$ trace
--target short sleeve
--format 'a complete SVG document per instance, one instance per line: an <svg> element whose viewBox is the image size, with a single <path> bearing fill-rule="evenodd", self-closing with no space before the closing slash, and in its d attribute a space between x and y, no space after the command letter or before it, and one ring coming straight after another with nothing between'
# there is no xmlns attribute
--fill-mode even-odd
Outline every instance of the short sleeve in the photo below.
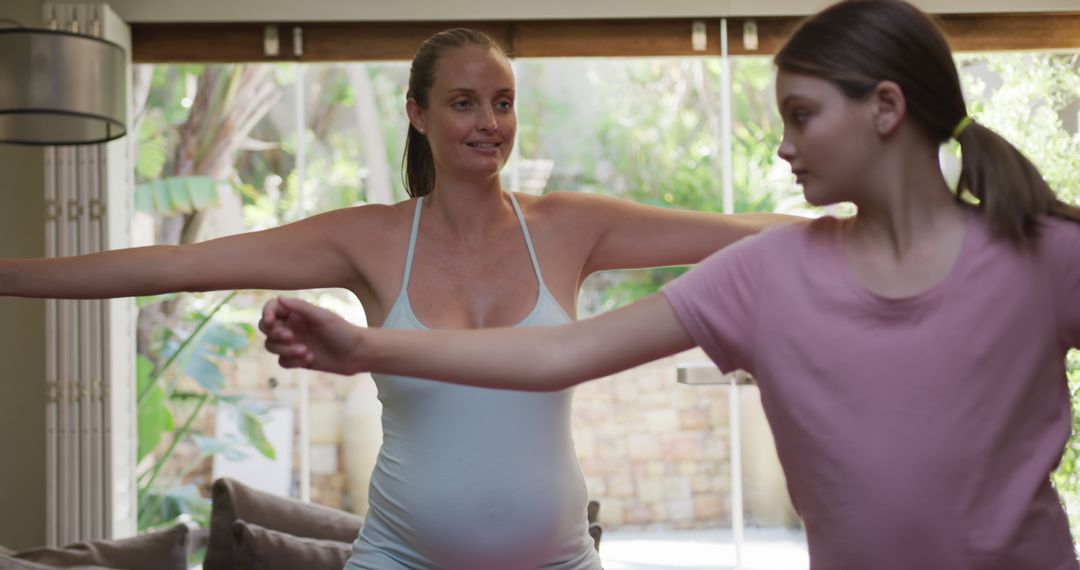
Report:
<svg viewBox="0 0 1080 570"><path fill-rule="evenodd" d="M1067 347L1080 348L1080 223L1052 218L1043 237L1048 248L1046 252L1051 272L1050 278L1052 282L1062 339Z"/></svg>
<svg viewBox="0 0 1080 570"><path fill-rule="evenodd" d="M713 254L684 275L664 287L662 293L671 305L676 315L693 340L699 345L720 369L725 372L741 369L753 374L753 348L760 293L761 254L763 239L767 236L763 234L746 238Z"/></svg>

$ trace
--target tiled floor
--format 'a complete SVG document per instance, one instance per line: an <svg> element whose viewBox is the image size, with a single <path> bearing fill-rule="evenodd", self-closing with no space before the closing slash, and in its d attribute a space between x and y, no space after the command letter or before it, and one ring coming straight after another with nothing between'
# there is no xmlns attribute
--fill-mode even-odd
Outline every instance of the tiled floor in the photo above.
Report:
<svg viewBox="0 0 1080 570"><path fill-rule="evenodd" d="M700 531L604 532L600 550L605 570L735 570L735 550L730 529ZM745 529L742 553L742 570L806 570L809 566L804 534L800 531L783 529Z"/></svg>

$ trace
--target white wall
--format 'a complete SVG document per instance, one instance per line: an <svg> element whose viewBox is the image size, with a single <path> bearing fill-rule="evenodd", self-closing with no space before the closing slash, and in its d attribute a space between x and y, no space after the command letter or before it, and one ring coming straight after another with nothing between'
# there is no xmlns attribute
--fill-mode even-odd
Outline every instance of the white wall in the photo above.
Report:
<svg viewBox="0 0 1080 570"><path fill-rule="evenodd" d="M0 544L14 549L45 544L46 537L45 464L44 301L0 297ZM0 145L0 258L39 257L44 254L43 204L44 164L43 151L37 148ZM4 0L0 5L0 18L13 18L27 25L36 25L40 20L41 0Z"/></svg>
<svg viewBox="0 0 1080 570"><path fill-rule="evenodd" d="M272 21L320 21L335 20L368 21L554 19L698 17L733 16L808 15L831 3L827 0L669 0L663 3L652 0L567 0L491 2L487 0L406 0L399 2L380 0L308 0L301 2L290 0L236 0L225 2L218 0L113 0L107 3L127 22ZM925 10L937 13L1060 11L1080 11L1080 0L912 0Z"/></svg>

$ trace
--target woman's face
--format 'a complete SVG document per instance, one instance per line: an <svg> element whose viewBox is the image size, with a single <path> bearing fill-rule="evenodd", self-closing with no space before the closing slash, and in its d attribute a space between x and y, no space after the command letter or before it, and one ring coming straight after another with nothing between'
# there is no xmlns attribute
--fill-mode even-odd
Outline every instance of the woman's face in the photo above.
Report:
<svg viewBox="0 0 1080 570"><path fill-rule="evenodd" d="M515 83L512 68L506 57L497 51L477 46L467 46L446 51L436 63L434 81L428 96L428 109L422 109L411 99L408 105L409 114L414 126L426 134L432 150L437 172L459 172L466 175L497 175L510 156L516 132L515 95Z"/></svg>
<svg viewBox="0 0 1080 570"><path fill-rule="evenodd" d="M858 200L861 191L871 179L868 174L872 172L876 161L879 138L874 126L871 106L867 103L850 99L837 87L826 80L779 70L776 83L777 100L784 126L783 137L777 154L789 163L809 203L819 205Z"/></svg>

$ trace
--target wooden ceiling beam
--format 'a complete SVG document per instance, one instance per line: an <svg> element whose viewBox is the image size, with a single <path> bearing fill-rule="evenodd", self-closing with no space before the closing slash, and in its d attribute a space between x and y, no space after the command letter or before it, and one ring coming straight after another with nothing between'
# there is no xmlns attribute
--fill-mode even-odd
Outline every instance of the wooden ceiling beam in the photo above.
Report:
<svg viewBox="0 0 1080 570"><path fill-rule="evenodd" d="M662 19L560 20L456 22L338 22L258 24L252 23L132 23L134 61L138 63L296 61L357 61L410 60L421 42L436 31L451 27L473 27L491 34L517 57L599 57L712 56L720 54L721 19ZM938 17L955 51L1080 50L1080 13L951 14ZM732 55L770 55L778 49L801 18L793 17L729 18L729 50ZM743 37L749 22L756 30L756 48ZM692 29L704 26L703 45L694 46ZM265 48L268 37L277 36L277 54L268 54ZM296 28L302 30L302 49L297 50L294 41Z"/></svg>

